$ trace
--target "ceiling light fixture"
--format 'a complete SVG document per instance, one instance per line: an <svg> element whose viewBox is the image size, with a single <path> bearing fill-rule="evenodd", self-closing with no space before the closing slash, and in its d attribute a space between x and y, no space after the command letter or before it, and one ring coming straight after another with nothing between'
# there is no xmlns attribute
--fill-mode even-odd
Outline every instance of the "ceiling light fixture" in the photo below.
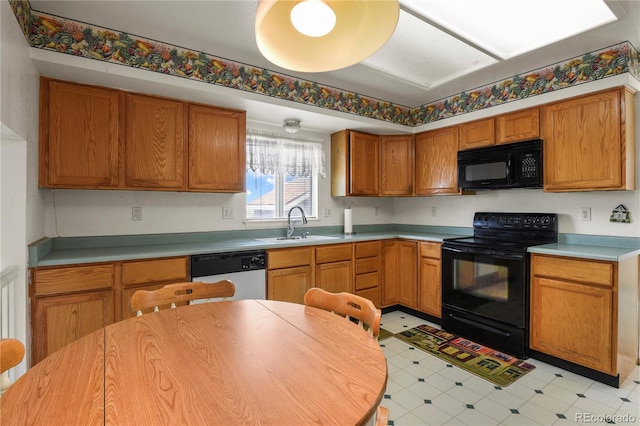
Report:
<svg viewBox="0 0 640 426"><path fill-rule="evenodd" d="M301 127L300 124L300 120L294 119L285 119L284 122L283 127L286 132L291 133L295 133L299 131Z"/></svg>
<svg viewBox="0 0 640 426"><path fill-rule="evenodd" d="M301 72L326 72L351 66L370 56L386 43L395 30L399 16L399 0L304 0L300 1L286 0L261 0L257 9L255 27L257 45L264 57L276 65L289 70ZM310 20L315 26L307 25Z"/></svg>

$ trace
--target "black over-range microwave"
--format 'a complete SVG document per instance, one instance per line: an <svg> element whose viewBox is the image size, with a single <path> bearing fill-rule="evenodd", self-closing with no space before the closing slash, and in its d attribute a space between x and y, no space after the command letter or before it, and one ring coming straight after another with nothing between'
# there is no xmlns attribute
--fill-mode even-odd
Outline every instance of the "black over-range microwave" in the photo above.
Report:
<svg viewBox="0 0 640 426"><path fill-rule="evenodd" d="M537 139L528 141L468 150L458 152L458 188L479 190L485 189L522 188L541 188L543 184L542 140Z"/></svg>

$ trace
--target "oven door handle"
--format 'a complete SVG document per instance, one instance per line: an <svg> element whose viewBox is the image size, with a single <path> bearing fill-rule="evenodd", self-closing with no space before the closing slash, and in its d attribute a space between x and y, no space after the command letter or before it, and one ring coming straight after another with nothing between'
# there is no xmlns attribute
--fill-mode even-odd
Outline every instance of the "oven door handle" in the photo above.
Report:
<svg viewBox="0 0 640 426"><path fill-rule="evenodd" d="M526 254L525 252L508 252L497 250L482 248L483 249L468 247L457 247L443 246L442 250L457 253L463 253L476 255L491 256L498 258L505 259L510 259L521 260L525 258Z"/></svg>
<svg viewBox="0 0 640 426"><path fill-rule="evenodd" d="M454 314L449 314L449 317L455 320L466 324L475 327L488 331L492 333L501 335L505 337L511 336L511 333L483 324L470 320L461 317Z"/></svg>

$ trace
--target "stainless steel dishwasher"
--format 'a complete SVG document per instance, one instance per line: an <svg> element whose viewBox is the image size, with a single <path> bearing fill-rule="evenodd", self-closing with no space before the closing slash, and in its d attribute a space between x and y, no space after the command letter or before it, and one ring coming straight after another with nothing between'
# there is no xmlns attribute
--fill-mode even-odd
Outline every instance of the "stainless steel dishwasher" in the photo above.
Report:
<svg viewBox="0 0 640 426"><path fill-rule="evenodd" d="M266 299L266 250L245 251L205 254L191 256L191 280L212 283L220 280L227 279L233 282L235 286L235 294L232 300L251 299Z"/></svg>

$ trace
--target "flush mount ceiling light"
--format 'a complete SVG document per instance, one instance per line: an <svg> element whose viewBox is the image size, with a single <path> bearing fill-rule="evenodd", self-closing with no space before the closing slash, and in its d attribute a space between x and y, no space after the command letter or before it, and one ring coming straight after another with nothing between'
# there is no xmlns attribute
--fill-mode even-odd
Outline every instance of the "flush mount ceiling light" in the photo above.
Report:
<svg viewBox="0 0 640 426"><path fill-rule="evenodd" d="M344 68L359 62L375 52L386 43L393 33L398 22L399 12L399 0L302 0L261 0L257 9L255 25L256 41L259 49L266 59L279 66L293 71L306 72L324 72Z"/></svg>
<svg viewBox="0 0 640 426"><path fill-rule="evenodd" d="M299 131L301 127L300 124L300 120L294 119L285 119L284 122L283 127L286 132L291 133L295 133Z"/></svg>

